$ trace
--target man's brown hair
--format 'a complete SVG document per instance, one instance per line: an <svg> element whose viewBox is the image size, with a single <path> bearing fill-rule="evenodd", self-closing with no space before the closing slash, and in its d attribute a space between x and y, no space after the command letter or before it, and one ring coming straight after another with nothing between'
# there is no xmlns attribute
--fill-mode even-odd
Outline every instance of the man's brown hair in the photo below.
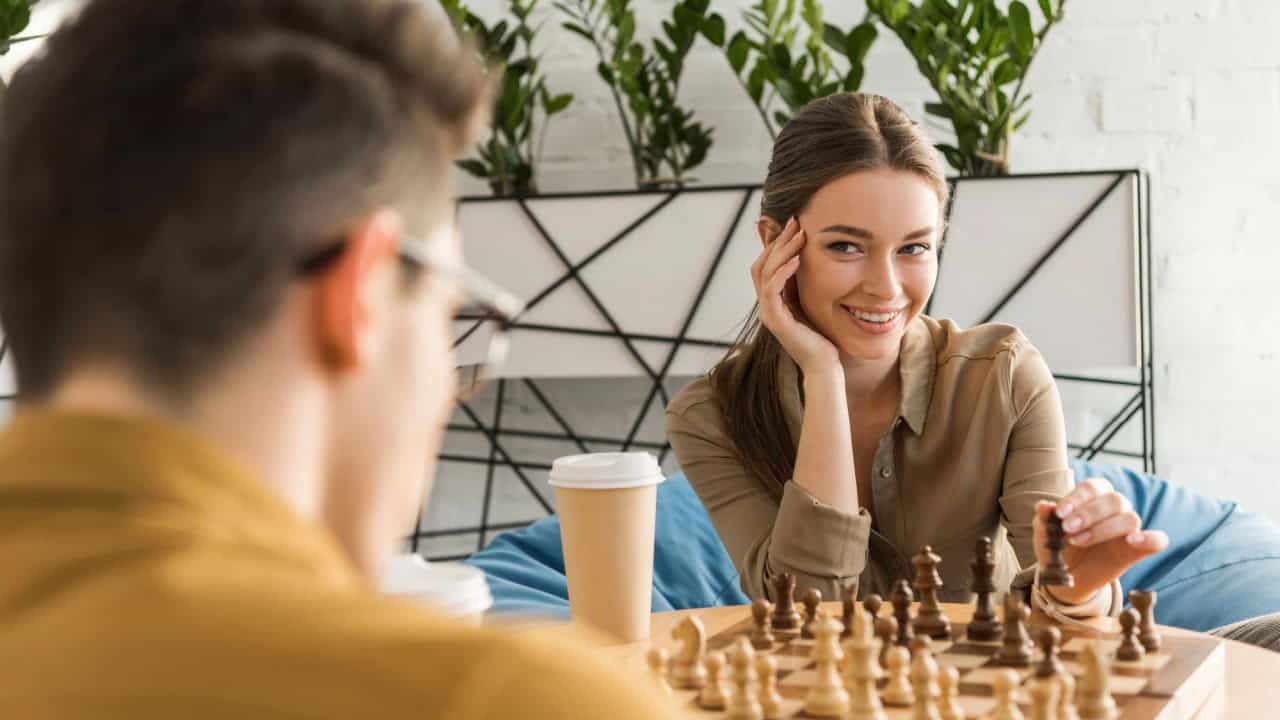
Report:
<svg viewBox="0 0 1280 720"><path fill-rule="evenodd" d="M302 258L339 240L361 216L383 205L401 210L410 229L419 218L452 212L447 180L451 161L482 125L487 92L483 69L470 48L460 43L443 13L431 18L428 3L400 0L92 0L79 16L49 38L43 53L18 71L0 109L0 320L15 362L20 391L28 401L48 394L71 369L93 360L122 364L175 400L191 389L276 309Z"/></svg>

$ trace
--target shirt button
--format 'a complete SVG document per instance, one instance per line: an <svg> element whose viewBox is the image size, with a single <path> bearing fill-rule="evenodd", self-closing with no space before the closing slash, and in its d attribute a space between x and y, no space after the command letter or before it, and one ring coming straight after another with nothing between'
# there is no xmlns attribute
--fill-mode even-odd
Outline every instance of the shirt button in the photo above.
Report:
<svg viewBox="0 0 1280 720"><path fill-rule="evenodd" d="M881 478L889 479L892 475L892 469L886 466L881 468L880 473Z"/></svg>

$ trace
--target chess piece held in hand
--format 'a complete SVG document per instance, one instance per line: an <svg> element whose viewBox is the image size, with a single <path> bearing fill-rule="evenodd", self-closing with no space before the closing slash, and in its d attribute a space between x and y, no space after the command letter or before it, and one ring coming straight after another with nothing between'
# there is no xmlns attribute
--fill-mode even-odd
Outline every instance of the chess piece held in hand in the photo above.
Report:
<svg viewBox="0 0 1280 720"><path fill-rule="evenodd" d="M914 632L936 639L949 639L951 634L951 626L941 607L938 595L939 590L943 587L943 582L937 568L942 558L932 551L932 547L927 545L911 560L916 572L914 587L920 598L920 606L914 625Z"/></svg>
<svg viewBox="0 0 1280 720"><path fill-rule="evenodd" d="M971 565L971 582L970 589L976 596L974 614L966 629L966 635L969 640L980 642L988 642L1000 640L1004 630L997 620L993 600L993 596L997 589L994 582L994 575L996 568L990 537L980 537L976 544Z"/></svg>
<svg viewBox="0 0 1280 720"><path fill-rule="evenodd" d="M1050 555L1048 562L1040 569L1039 580L1042 586L1070 587L1074 585L1074 580L1064 559L1063 552L1067 544L1066 534L1063 524L1063 520L1057 514L1056 509L1048 515L1046 526L1046 542Z"/></svg>
<svg viewBox="0 0 1280 720"><path fill-rule="evenodd" d="M799 628L801 621L801 617L794 604L794 596L796 580L793 575L784 573L775 578L774 584L776 603L772 620L772 626L774 630L793 630Z"/></svg>

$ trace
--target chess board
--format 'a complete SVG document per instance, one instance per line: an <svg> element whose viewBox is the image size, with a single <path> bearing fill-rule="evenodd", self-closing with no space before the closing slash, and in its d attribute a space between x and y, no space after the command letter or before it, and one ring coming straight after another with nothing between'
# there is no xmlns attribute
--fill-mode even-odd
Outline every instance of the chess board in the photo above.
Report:
<svg viewBox="0 0 1280 720"><path fill-rule="evenodd" d="M1111 661L1111 690L1119 711L1119 720L1188 720L1193 719L1224 681L1225 653L1222 640L1206 636L1165 635L1161 650L1135 662ZM992 681L997 671L1006 668L992 661L1000 642L980 643L964 639L964 625L953 627L954 641L933 641L933 652L939 664L954 666L960 675L959 702L967 718L985 718L996 706ZM784 699L782 718L806 718L801 708L815 678L814 664L810 659L815 640L801 638L798 632L774 631L777 640L770 651L778 661L778 690ZM1072 630L1064 629L1061 661L1078 680L1084 671L1078 659L1088 638ZM753 625L749 618L707 639L708 650L726 651L739 635L750 635ZM725 712L701 709L697 704L697 690L676 690L676 701L690 718L723 718ZM1031 717L1030 699L1024 684L1031 675L1031 668L1013 668L1025 681L1017 696L1024 715ZM889 720L910 720L912 709L884 707ZM1119 640L1102 640L1103 645L1112 656Z"/></svg>

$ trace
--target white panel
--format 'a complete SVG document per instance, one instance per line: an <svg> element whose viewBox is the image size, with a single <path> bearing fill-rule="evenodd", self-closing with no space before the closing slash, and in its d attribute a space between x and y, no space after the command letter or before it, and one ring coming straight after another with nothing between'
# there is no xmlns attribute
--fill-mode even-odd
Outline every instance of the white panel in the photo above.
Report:
<svg viewBox="0 0 1280 720"><path fill-rule="evenodd" d="M756 223L759 217L759 192L754 192L751 197L734 233L733 237L691 326L688 336L696 339L731 341L735 339L755 303L756 297L750 274L750 266L760 254L762 247L756 229Z"/></svg>
<svg viewBox="0 0 1280 720"><path fill-rule="evenodd" d="M509 359L501 375L520 378L561 377L642 376L644 371L618 338L524 330L513 330Z"/></svg>
<svg viewBox="0 0 1280 720"><path fill-rule="evenodd" d="M582 274L625 332L671 336L677 334L709 269L721 242L730 228L734 213L743 200L743 192L691 192L681 195L624 241L611 249L584 269Z"/></svg>
<svg viewBox="0 0 1280 720"><path fill-rule="evenodd" d="M707 372L723 358L727 349L703 346L683 345L677 354L675 362L669 372L670 376L694 376L701 375Z"/></svg>
<svg viewBox="0 0 1280 720"><path fill-rule="evenodd" d="M16 394L17 390L16 378L14 373L12 353L7 351L4 354L3 360L0 364L0 395L6 396Z"/></svg>
<svg viewBox="0 0 1280 720"><path fill-rule="evenodd" d="M486 323L478 329L472 331L475 321L458 320L453 323L453 336L455 344L465 333L467 338L455 348L455 361L458 366L464 366L478 364L485 360L489 345L489 341L493 328L492 324Z"/></svg>
<svg viewBox="0 0 1280 720"><path fill-rule="evenodd" d="M525 323L608 331L612 329L577 281L569 280L520 316L520 322Z"/></svg>
<svg viewBox="0 0 1280 720"><path fill-rule="evenodd" d="M588 198L552 198L527 201L529 208L572 263L577 264L665 199L665 195L646 194Z"/></svg>
<svg viewBox="0 0 1280 720"><path fill-rule="evenodd" d="M1136 248L1137 233L1135 213L1136 179L1129 176L994 318L1020 327L1044 353L1052 368L1060 372L1087 367L1133 365L1138 361ZM932 313L936 317L950 317L963 327L978 323L1113 181L1113 175L960 181Z"/></svg>
<svg viewBox="0 0 1280 720"><path fill-rule="evenodd" d="M514 201L501 200L467 203L462 203L460 210L460 221L465 258L469 265L524 301L528 301L566 273L565 268L527 217Z"/></svg>
<svg viewBox="0 0 1280 720"><path fill-rule="evenodd" d="M656 373L660 372L665 364L672 347L672 343L648 341L632 341L632 344L653 370Z"/></svg>

